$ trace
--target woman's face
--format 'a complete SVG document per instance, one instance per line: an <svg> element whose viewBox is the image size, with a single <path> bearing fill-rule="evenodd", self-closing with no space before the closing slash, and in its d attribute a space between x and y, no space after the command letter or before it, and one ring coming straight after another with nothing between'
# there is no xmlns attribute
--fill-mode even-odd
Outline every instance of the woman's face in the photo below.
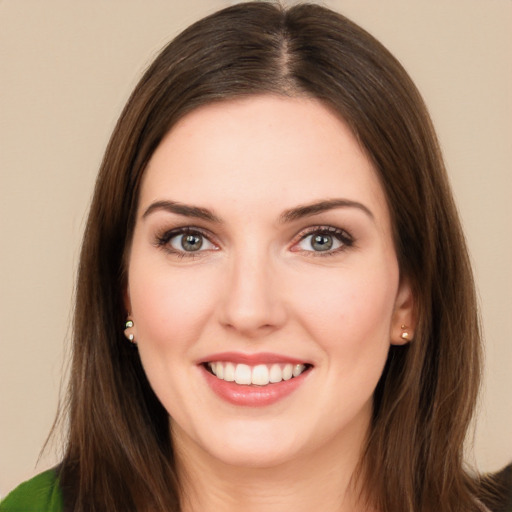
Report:
<svg viewBox="0 0 512 512"><path fill-rule="evenodd" d="M179 446L230 464L262 467L345 450L358 453L371 418L372 396L384 366L390 343L400 343L401 325L410 322L412 300L408 284L400 280L386 200L374 168L343 121L317 100L264 96L202 106L185 117L168 133L155 152L143 178L129 262L127 304L135 325L132 330L148 380L171 418L173 441Z"/></svg>

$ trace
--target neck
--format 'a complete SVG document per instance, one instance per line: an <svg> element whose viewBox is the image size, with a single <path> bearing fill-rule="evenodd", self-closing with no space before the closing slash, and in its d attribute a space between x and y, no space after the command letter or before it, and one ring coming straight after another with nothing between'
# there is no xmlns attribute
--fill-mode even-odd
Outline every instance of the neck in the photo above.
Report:
<svg viewBox="0 0 512 512"><path fill-rule="evenodd" d="M366 512L370 510L365 505L355 475L360 458L366 429L361 429L357 434L358 439L335 439L324 448L313 453L303 454L290 461L267 467L242 467L229 465L212 457L189 439L184 444L181 435L174 435L177 468L182 488L182 512L238 512L242 507L245 512L281 512L288 509L297 512L309 512L313 510L322 510L322 512Z"/></svg>

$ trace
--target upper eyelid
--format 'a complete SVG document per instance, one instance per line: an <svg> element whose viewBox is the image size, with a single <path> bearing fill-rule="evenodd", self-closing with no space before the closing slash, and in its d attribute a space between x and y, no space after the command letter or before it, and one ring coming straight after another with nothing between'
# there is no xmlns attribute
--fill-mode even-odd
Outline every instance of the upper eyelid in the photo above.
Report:
<svg viewBox="0 0 512 512"><path fill-rule="evenodd" d="M184 225L162 230L155 235L158 242L162 242L165 238L165 242L167 242L175 236L185 233L197 233L207 238L209 242L217 246L221 245L219 239L209 230L196 225ZM308 236L317 233L327 233L333 235L343 235L353 243L355 239L351 232L346 229L327 224L316 225L308 226L298 231L292 238L290 242L292 246L298 243Z"/></svg>
<svg viewBox="0 0 512 512"><path fill-rule="evenodd" d="M155 237L158 243L165 241L166 243L176 236L189 233L192 234L196 233L204 237L211 243L216 246L220 244L216 241L214 236L207 230L204 229L197 226L181 226L183 227L178 227L162 230L161 233L157 233Z"/></svg>
<svg viewBox="0 0 512 512"><path fill-rule="evenodd" d="M208 238L213 236L210 231L198 226L194 226L184 225L185 226L180 226L172 228L161 230L161 236L173 237L183 233L197 233L202 235Z"/></svg>
<svg viewBox="0 0 512 512"><path fill-rule="evenodd" d="M293 237L301 239L312 234L317 233L342 234L345 235L352 240L354 239L353 235L346 229L337 227L330 225L318 225L305 228L301 230Z"/></svg>
<svg viewBox="0 0 512 512"><path fill-rule="evenodd" d="M293 239L302 234L309 234L317 232L343 233L352 238L351 234L347 229L327 224L319 224L317 225L312 225L301 229L294 235ZM185 225L161 230L162 236L164 235L179 234L185 232L197 232L204 235L204 236L216 238L216 236L208 229L195 225Z"/></svg>

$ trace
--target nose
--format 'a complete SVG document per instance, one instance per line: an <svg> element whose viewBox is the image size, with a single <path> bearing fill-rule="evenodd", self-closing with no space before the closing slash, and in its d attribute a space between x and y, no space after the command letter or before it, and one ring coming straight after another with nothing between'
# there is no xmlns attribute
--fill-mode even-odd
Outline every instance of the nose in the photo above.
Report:
<svg viewBox="0 0 512 512"><path fill-rule="evenodd" d="M224 292L219 306L220 322L226 328L234 331L246 337L255 338L266 335L280 328L286 321L287 314L282 294L283 290L282 285L273 264L265 254L246 253L233 258L226 276Z"/></svg>

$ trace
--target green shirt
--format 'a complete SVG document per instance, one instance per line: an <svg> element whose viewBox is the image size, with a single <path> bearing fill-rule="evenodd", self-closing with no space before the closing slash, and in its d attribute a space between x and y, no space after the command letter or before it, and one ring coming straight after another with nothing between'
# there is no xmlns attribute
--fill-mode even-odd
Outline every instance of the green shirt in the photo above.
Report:
<svg viewBox="0 0 512 512"><path fill-rule="evenodd" d="M21 484L16 488L4 499L0 503L0 512L62 512L63 508L61 493L57 476L53 468Z"/></svg>

